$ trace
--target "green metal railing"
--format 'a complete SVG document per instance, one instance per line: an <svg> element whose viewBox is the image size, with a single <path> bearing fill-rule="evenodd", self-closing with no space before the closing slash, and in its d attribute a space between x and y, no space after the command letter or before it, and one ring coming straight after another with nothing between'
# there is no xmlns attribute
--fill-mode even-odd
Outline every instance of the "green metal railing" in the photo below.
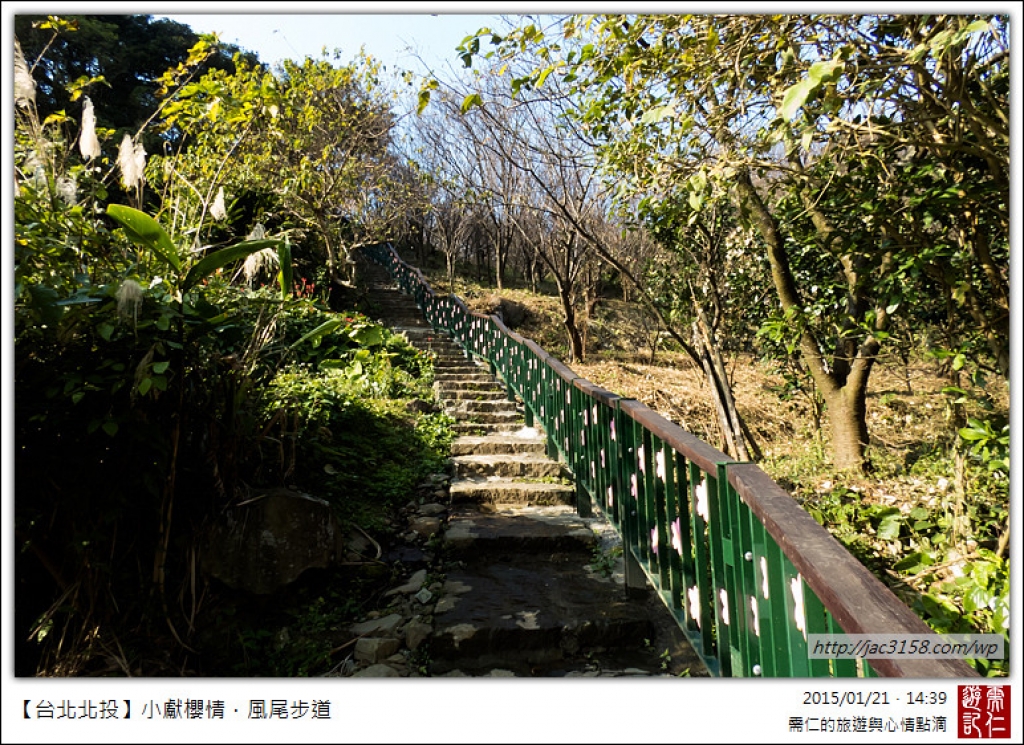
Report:
<svg viewBox="0 0 1024 745"><path fill-rule="evenodd" d="M813 677L973 677L977 673L962 660L883 658L870 661L808 659L807 634L831 633L928 635L934 633L783 490L756 465L737 462L635 400L623 398L580 377L533 342L507 329L499 318L471 312L458 297L435 295L423 274L400 259L389 243L363 248L368 256L386 268L404 292L412 295L432 327L448 333L469 355L482 359L524 405L527 425L539 423L547 436L548 454L563 461L574 475L579 513L588 515L595 504L622 536L628 588L652 585L710 671L720 676Z"/></svg>

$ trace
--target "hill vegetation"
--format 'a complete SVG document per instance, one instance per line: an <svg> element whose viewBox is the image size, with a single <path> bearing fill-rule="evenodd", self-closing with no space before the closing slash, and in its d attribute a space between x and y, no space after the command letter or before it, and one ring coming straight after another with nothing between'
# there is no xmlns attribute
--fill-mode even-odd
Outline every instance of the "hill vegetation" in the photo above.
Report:
<svg viewBox="0 0 1024 745"><path fill-rule="evenodd" d="M390 240L443 287L490 312L503 297L526 311L519 328L598 384L644 401L737 459L757 461L939 630L1009 632L1009 34L1006 16L966 15L588 16L520 17L506 30L480 29L462 42L463 76L389 75L374 58L289 60L272 70L250 53L146 16L18 16L15 45L14 348L18 674L155 674L202 672L194 647L216 614L216 587L196 579L199 540L216 516L267 488L305 489L326 498L343 524L386 534L389 513L443 458L450 433L445 418L414 402L429 398L430 360L359 312L355 260L362 245ZM313 629L329 624L313 597L299 614ZM272 674L304 674L319 669L279 657ZM247 651L274 643L249 626ZM222 659L219 668L260 675L261 671Z"/></svg>

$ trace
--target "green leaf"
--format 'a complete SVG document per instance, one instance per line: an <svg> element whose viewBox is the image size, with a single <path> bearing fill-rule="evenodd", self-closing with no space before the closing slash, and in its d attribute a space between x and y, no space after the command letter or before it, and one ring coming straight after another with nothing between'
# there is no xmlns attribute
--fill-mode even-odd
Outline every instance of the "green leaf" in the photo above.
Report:
<svg viewBox="0 0 1024 745"><path fill-rule="evenodd" d="M911 510L910 515L913 518L917 520L925 520L930 516L930 512L926 508L922 507L916 507Z"/></svg>
<svg viewBox="0 0 1024 745"><path fill-rule="evenodd" d="M963 599L964 609L968 613L980 610L986 609L993 596L987 590L982 587L975 585L965 594Z"/></svg>
<svg viewBox="0 0 1024 745"><path fill-rule="evenodd" d="M802 107L813 90L816 86L811 80L805 79L791 87L785 92L782 104L779 111L779 116L787 121L792 119L798 110Z"/></svg>
<svg viewBox="0 0 1024 745"><path fill-rule="evenodd" d="M676 110L670 105L651 108L645 112L641 118L641 124L650 124L659 122L666 118L673 116Z"/></svg>
<svg viewBox="0 0 1024 745"><path fill-rule="evenodd" d="M893 565L894 569L911 574L916 574L934 563L933 559L927 554L919 551L908 555Z"/></svg>
<svg viewBox="0 0 1024 745"><path fill-rule="evenodd" d="M481 106L483 103L482 97L476 92L465 97L461 105L461 113L465 114L472 108L475 106Z"/></svg>
<svg viewBox="0 0 1024 745"><path fill-rule="evenodd" d="M836 82L844 66L842 60L829 60L812 64L808 72L808 78L813 81L815 88L823 83L829 83Z"/></svg>
<svg viewBox="0 0 1024 745"><path fill-rule="evenodd" d="M159 374L165 373L170 364L169 361L161 361L153 364L152 369L154 373Z"/></svg>
<svg viewBox="0 0 1024 745"><path fill-rule="evenodd" d="M425 89L421 89L418 94L417 115L420 115L425 109L430 102L431 94L430 90Z"/></svg>
<svg viewBox="0 0 1024 745"><path fill-rule="evenodd" d="M291 249L289 240L286 236L283 242L278 248L279 270L279 282L281 290L282 298L287 298L291 296L293 288L293 271Z"/></svg>
<svg viewBox="0 0 1024 745"><path fill-rule="evenodd" d="M140 211L124 205L109 205L106 212L121 225L130 239L144 247L148 248L166 263L177 271L181 271L181 262L176 248L168 235L155 219Z"/></svg>
<svg viewBox="0 0 1024 745"><path fill-rule="evenodd" d="M32 305L39 314L43 323L50 326L54 326L58 324L65 310L57 303L57 291L45 285L31 285L27 288L32 300Z"/></svg>
<svg viewBox="0 0 1024 745"><path fill-rule="evenodd" d="M194 265L188 272L180 288L182 292L186 292L204 278L210 275L217 269L246 257L255 252L269 248L276 248L281 244L281 239L264 239L260 240L245 241L217 251L208 255Z"/></svg>
<svg viewBox="0 0 1024 745"><path fill-rule="evenodd" d="M882 540L894 540L898 538L902 524L902 515L898 513L890 514L883 518L878 527L877 532L878 538Z"/></svg>
<svg viewBox="0 0 1024 745"><path fill-rule="evenodd" d="M118 424L113 421L107 421L102 424L102 428L104 432L110 436L116 435L118 428Z"/></svg>
<svg viewBox="0 0 1024 745"><path fill-rule="evenodd" d="M548 76L555 70L554 66L549 66L544 70L542 71L537 80L535 84L538 88L543 85Z"/></svg>
<svg viewBox="0 0 1024 745"><path fill-rule="evenodd" d="M334 318L322 324L303 336L291 345L288 349L292 349L310 340L317 340L326 334L332 332L338 328L343 322L341 318Z"/></svg>
<svg viewBox="0 0 1024 745"><path fill-rule="evenodd" d="M148 377L140 381L138 388L138 393L141 395L146 395L152 386L153 382L152 378Z"/></svg>
<svg viewBox="0 0 1024 745"><path fill-rule="evenodd" d="M806 102L808 98L820 88L823 83L831 83L836 81L844 68L842 60L829 60L812 64L805 79L787 89L783 97L783 101L779 111L779 116L787 121L792 119L797 112Z"/></svg>
<svg viewBox="0 0 1024 745"><path fill-rule="evenodd" d="M357 328L349 335L354 341L362 346L374 346L382 344L384 340L381 326L365 326Z"/></svg>

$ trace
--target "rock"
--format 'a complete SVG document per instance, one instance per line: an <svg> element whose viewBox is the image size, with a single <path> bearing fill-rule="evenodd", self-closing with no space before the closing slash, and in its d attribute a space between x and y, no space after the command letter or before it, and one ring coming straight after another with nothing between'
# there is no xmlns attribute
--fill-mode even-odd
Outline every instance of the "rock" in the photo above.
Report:
<svg viewBox="0 0 1024 745"><path fill-rule="evenodd" d="M406 410L411 413L417 413L424 414L437 413L439 410L437 406L430 402L419 399L415 399L408 402L405 406Z"/></svg>
<svg viewBox="0 0 1024 745"><path fill-rule="evenodd" d="M354 656L356 660L361 662L378 663L396 653L401 645L398 639L392 638L367 637L359 639L356 643Z"/></svg>
<svg viewBox="0 0 1024 745"><path fill-rule="evenodd" d="M436 498L443 498L447 496L447 493L445 489L441 488L434 491L432 496Z"/></svg>
<svg viewBox="0 0 1024 745"><path fill-rule="evenodd" d="M419 621L411 621L405 628L405 638L408 649L414 651L430 636L432 629L432 625Z"/></svg>
<svg viewBox="0 0 1024 745"><path fill-rule="evenodd" d="M372 634L379 635L394 635L404 619L400 614L392 613L390 615L356 624L350 627L350 631L357 636L367 636Z"/></svg>
<svg viewBox="0 0 1024 745"><path fill-rule="evenodd" d="M346 547L346 560L351 561L358 561L373 558L376 552L375 548L369 540L362 534L355 530L351 530L345 535L344 540Z"/></svg>
<svg viewBox="0 0 1024 745"><path fill-rule="evenodd" d="M400 594L412 594L420 591L427 575L427 569L421 569L414 573L408 582L398 587L393 588L384 593L384 597L388 597Z"/></svg>
<svg viewBox="0 0 1024 745"><path fill-rule="evenodd" d="M401 674L391 666L384 664L374 664L353 674L353 677L401 677Z"/></svg>
<svg viewBox="0 0 1024 745"><path fill-rule="evenodd" d="M524 305L508 298L504 298L497 295L490 295L481 303L483 312L489 314L498 315L509 329L515 329L526 321L529 315L529 309Z"/></svg>
<svg viewBox="0 0 1024 745"><path fill-rule="evenodd" d="M414 599L420 603L423 604L429 603L432 598L433 598L433 594L428 589L424 588L414 595Z"/></svg>
<svg viewBox="0 0 1024 745"><path fill-rule="evenodd" d="M430 503L419 508L418 513L423 516L438 516L447 512L447 507L437 503Z"/></svg>
<svg viewBox="0 0 1024 745"><path fill-rule="evenodd" d="M429 538L438 532L440 528L440 520L435 517L421 517L412 521L410 525L411 530L420 537L425 538Z"/></svg>
<svg viewBox="0 0 1024 745"><path fill-rule="evenodd" d="M205 535L202 547L202 567L204 572L232 588L262 595L270 594L289 585L309 568L329 568L346 552L345 541L326 501L290 489L273 489L265 492L224 513Z"/></svg>

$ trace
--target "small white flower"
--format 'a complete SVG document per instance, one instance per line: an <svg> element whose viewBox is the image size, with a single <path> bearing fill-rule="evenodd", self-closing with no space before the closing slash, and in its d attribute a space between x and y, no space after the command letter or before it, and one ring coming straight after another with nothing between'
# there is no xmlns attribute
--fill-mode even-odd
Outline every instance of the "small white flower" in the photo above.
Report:
<svg viewBox="0 0 1024 745"><path fill-rule="evenodd" d="M14 88L16 105L25 108L35 104L35 84L27 65L19 42L15 38L14 69Z"/></svg>
<svg viewBox="0 0 1024 745"><path fill-rule="evenodd" d="M69 176L65 176L58 179L57 184L57 192L61 199L69 206L74 206L77 202L77 185L75 179Z"/></svg>
<svg viewBox="0 0 1024 745"><path fill-rule="evenodd" d="M119 286L116 295L118 316L122 322L131 321L132 325L137 325L138 316L143 300L143 292L141 287L135 280L127 279Z"/></svg>
<svg viewBox="0 0 1024 745"><path fill-rule="evenodd" d="M269 270L277 266L278 262L278 256L275 250L271 248L267 248L251 254L246 258L242 269L246 282L251 286L255 278L264 270Z"/></svg>
<svg viewBox="0 0 1024 745"><path fill-rule="evenodd" d="M123 185L129 189L139 186L144 182L145 152L141 143L135 144L130 136L126 133L123 138L118 152L118 164L121 171Z"/></svg>
<svg viewBox="0 0 1024 745"><path fill-rule="evenodd" d="M79 140L79 148L83 158L88 161L95 157L99 156L101 151L100 146L96 133L96 122L94 108L90 98L86 96L83 101L82 125L82 129Z"/></svg>
<svg viewBox="0 0 1024 745"><path fill-rule="evenodd" d="M223 187L220 187L213 203L210 209L210 214L212 218L218 221L226 219L227 215L225 204L225 199Z"/></svg>

